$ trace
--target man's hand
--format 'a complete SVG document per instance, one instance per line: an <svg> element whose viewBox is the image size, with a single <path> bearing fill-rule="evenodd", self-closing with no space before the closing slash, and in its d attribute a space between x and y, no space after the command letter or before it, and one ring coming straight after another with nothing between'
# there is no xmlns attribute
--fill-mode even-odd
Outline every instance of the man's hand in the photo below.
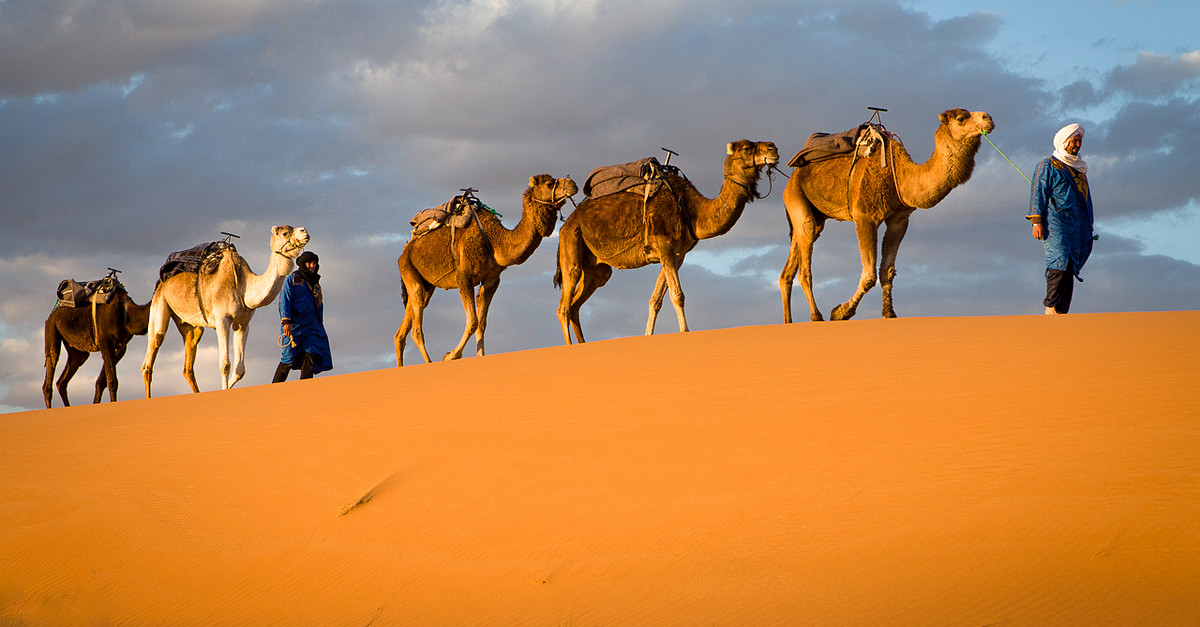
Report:
<svg viewBox="0 0 1200 627"><path fill-rule="evenodd" d="M282 324L282 334L286 336L291 336L291 322L286 322Z"/></svg>
<svg viewBox="0 0 1200 627"><path fill-rule="evenodd" d="M1032 229L1032 236L1036 239L1043 240L1045 235L1042 224L1033 224Z"/></svg>

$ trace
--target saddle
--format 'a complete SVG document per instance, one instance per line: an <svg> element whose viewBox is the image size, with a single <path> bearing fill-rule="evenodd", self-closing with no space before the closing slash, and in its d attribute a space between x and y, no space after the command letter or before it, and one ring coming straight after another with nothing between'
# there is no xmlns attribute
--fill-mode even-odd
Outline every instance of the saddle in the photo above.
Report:
<svg viewBox="0 0 1200 627"><path fill-rule="evenodd" d="M117 293L124 292L126 288L111 274L102 279L92 281L78 282L73 279L65 279L61 281L56 292L57 299L55 307L80 307L90 305L101 305L109 303Z"/></svg>
<svg viewBox="0 0 1200 627"><path fill-rule="evenodd" d="M475 190L471 188L465 188L462 195L456 195L448 201L438 206L420 211L410 220L413 238L419 237L443 226L449 226L453 230L467 227L473 221L477 221L477 211L486 211L498 217L498 213L480 201L474 194Z"/></svg>
<svg viewBox="0 0 1200 627"><path fill-rule="evenodd" d="M459 195L438 206L420 211L410 221L413 237L419 237L443 226L450 226L454 228L463 228L469 225L474 215L474 209L471 203L466 201L463 195Z"/></svg>
<svg viewBox="0 0 1200 627"><path fill-rule="evenodd" d="M622 192L634 193L647 199L659 191L665 182L664 178L667 173L678 174L679 170L676 166L660 164L655 157L648 157L635 161L616 165L596 167L588 177L583 186L583 194L591 199Z"/></svg>
<svg viewBox="0 0 1200 627"><path fill-rule="evenodd" d="M216 271L224 251L229 250L236 253L236 247L230 241L217 241L200 244L188 249L171 253L159 270L159 282L164 281L174 275L185 272L210 274Z"/></svg>
<svg viewBox="0 0 1200 627"><path fill-rule="evenodd" d="M852 153L858 158L871 157L880 148L885 147L887 141L900 139L884 128L882 124L868 122L849 130L838 133L814 133L809 136L801 150L796 153L788 163L789 167L795 168ZM881 153L881 166L886 165L886 149Z"/></svg>

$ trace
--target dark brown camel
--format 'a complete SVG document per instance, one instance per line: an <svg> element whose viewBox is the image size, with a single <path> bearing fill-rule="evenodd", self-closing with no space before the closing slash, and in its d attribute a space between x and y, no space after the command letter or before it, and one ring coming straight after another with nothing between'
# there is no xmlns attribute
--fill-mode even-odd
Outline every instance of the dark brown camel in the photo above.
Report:
<svg viewBox="0 0 1200 627"><path fill-rule="evenodd" d="M118 288L109 303L95 306L94 317L92 305L72 307L58 306L51 311L45 323L45 358L46 372L43 390L46 407L51 408L53 377L60 354L61 347L66 346L67 363L57 382L57 388L64 405L69 406L67 384L92 352L101 352L104 364L96 382L94 403L99 403L106 387L109 391L110 400L115 403L118 385L116 369L134 335L146 335L151 304L137 305L123 288Z"/></svg>

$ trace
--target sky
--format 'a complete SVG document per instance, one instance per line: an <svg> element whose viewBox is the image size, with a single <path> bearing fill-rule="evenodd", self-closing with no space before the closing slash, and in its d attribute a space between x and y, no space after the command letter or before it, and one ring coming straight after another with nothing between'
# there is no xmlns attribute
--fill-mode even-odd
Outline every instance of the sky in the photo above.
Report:
<svg viewBox="0 0 1200 627"><path fill-rule="evenodd" d="M149 301L159 267L169 253L237 232L237 248L256 272L266 268L268 232L274 224L304 225L313 236L308 248L319 255L335 375L395 366L392 339L402 315L397 258L409 236L409 218L470 185L513 228L528 178L541 172L582 182L593 168L676 151L672 159L705 195L717 195L726 143L743 138L776 142L784 163L812 132L840 132L866 121L870 106L886 108L883 119L919 163L930 156L939 113L954 107L988 111L996 122L990 144L981 146L972 178L933 208L915 213L898 256L894 299L900 316L1041 315L1045 258L1025 219L1029 176L1061 125L1082 123L1099 239L1075 292L1072 313L1200 309L1200 132L1200 5L1191 0L1080 0L1059 3L958 0L654 0L452 0L425 2L382 0L0 0L0 413L42 408L43 326L62 278L99 279L113 266L137 303ZM689 252L680 272L691 331L783 322L778 282L789 244L779 175L759 183L770 195L749 205L733 229ZM561 345L553 235L524 264L506 269L489 317L488 354ZM641 334L658 266L619 272L583 306L583 326L589 342ZM825 313L851 296L861 270L853 225L831 221L815 248L813 269L816 300ZM257 311L251 326L243 386L268 384L278 362L279 315L275 303ZM459 295L438 290L426 312L426 339L434 357L451 349L463 331ZM182 341L171 329L155 364L155 396L190 393L181 373ZM118 370L121 400L141 398L145 337L136 337ZM202 341L195 371L202 391L219 390L216 337L210 329ZM101 360L94 354L69 387L75 404L89 402ZM855 319L880 318L880 289L866 295ZM795 286L793 316L808 325L803 293ZM678 331L668 301L656 332ZM410 340L405 363L421 362Z"/></svg>

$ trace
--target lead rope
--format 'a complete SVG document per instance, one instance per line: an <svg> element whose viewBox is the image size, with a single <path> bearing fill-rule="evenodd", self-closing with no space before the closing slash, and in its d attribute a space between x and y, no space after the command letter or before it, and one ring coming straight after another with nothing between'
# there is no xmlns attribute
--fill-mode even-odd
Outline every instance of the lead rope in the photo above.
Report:
<svg viewBox="0 0 1200 627"><path fill-rule="evenodd" d="M1009 162L1026 181L1032 185L1031 181L1002 151L992 142L988 136L988 132L981 131L981 135L991 144L996 151Z"/></svg>

